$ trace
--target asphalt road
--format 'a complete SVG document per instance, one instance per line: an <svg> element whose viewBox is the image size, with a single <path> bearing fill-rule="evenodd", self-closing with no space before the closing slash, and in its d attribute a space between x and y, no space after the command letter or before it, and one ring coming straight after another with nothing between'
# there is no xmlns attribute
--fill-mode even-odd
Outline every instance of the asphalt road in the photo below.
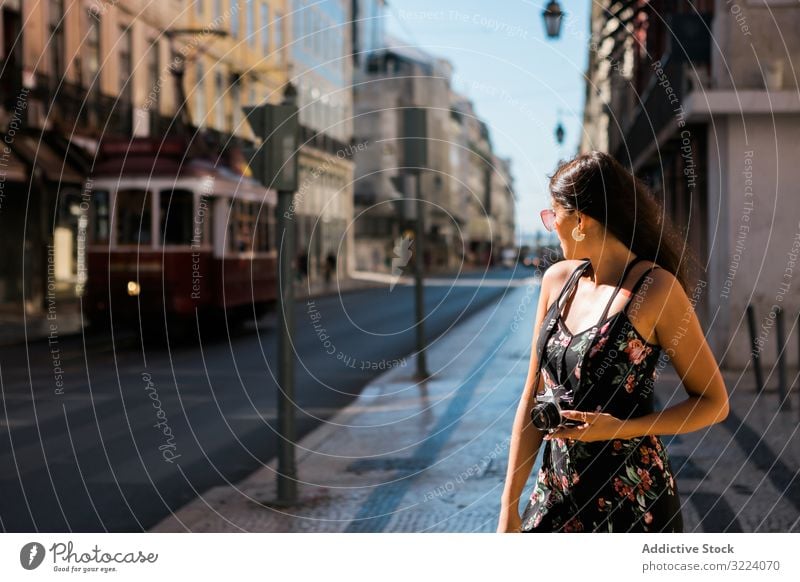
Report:
<svg viewBox="0 0 800 582"><path fill-rule="evenodd" d="M268 315L254 328L235 331L207 329L201 320L194 334L165 341L142 340L130 332L58 338L56 342L41 341L0 350L0 385L3 408L0 412L0 529L9 532L52 532L139 531L147 529L210 487L242 479L276 455L276 335L274 315ZM295 367L297 432L298 439L350 402L371 379L390 366L406 366L413 375L412 361L403 359L415 350L412 286L357 291L300 302L296 305ZM503 281L531 276L531 271L491 271L488 284L437 285L426 288L426 334L430 342L479 309L497 301L507 289Z"/></svg>

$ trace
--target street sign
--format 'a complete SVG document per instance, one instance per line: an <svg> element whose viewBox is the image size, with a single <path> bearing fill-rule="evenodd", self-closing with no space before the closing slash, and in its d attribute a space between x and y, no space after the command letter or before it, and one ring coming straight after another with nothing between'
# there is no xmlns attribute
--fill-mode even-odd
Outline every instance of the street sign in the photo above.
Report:
<svg viewBox="0 0 800 582"><path fill-rule="evenodd" d="M298 186L297 182L299 150L299 131L298 108L294 105L281 105L265 104L263 105L242 107L246 118L256 136L263 140L259 149L247 148L248 162L254 174L265 186L281 191L296 191Z"/></svg>
<svg viewBox="0 0 800 582"><path fill-rule="evenodd" d="M403 111L403 128L402 133L403 141L403 163L406 167L413 168L419 171L426 168L427 164L427 121L426 110L422 108L405 108Z"/></svg>
<svg viewBox="0 0 800 582"><path fill-rule="evenodd" d="M278 396L278 477L276 502L282 505L292 505L298 501L295 443L296 439L294 389L294 345L292 339L294 324L293 318L294 306L294 222L292 208L294 194L298 186L299 131L298 108L294 102L295 92L290 83L285 90L285 104L277 105L268 104L244 107L244 113L256 136L262 139L260 148L250 148L251 167L255 176L267 187L278 191L278 203L276 207L276 226L275 241L279 249L276 278L279 286L277 313L279 334L277 345L278 381L280 388Z"/></svg>
<svg viewBox="0 0 800 582"><path fill-rule="evenodd" d="M410 173L403 173L397 176L389 177L396 191L402 194L402 198L395 201L395 207L402 219L410 221L416 220L417 216L416 196L414 175Z"/></svg>

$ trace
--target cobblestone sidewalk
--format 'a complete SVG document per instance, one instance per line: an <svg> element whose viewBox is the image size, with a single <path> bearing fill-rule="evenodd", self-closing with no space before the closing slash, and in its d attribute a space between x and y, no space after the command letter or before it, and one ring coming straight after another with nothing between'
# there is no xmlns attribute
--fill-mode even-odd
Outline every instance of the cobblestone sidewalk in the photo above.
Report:
<svg viewBox="0 0 800 582"><path fill-rule="evenodd" d="M507 461L508 441L518 396L526 376L533 319L538 292L534 286L508 288L502 299L463 322L428 347L428 366L434 378L422 383L413 382L414 358L408 358L409 365L389 371L367 387L353 403L297 444L301 503L292 507L272 506L276 488L275 460L239 483L213 488L156 526L152 531L365 532L494 532ZM665 437L683 504L686 531L799 531L800 494L797 408L778 413L776 392L769 389L757 399L747 376L725 374L733 411L726 422L695 433ZM685 394L671 366L665 367L655 388L663 406ZM523 497L529 496L538 467L537 461Z"/></svg>

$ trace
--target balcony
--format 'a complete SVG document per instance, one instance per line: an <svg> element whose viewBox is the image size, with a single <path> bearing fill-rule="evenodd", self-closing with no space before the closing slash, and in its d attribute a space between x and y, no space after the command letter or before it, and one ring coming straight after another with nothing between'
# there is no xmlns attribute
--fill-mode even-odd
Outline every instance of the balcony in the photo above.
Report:
<svg viewBox="0 0 800 582"><path fill-rule="evenodd" d="M677 131L679 121L686 121L686 109L684 105L693 85L704 82L710 63L711 48L710 15L674 14L668 20L670 27L674 32L671 48L665 54L659 63L653 63L649 65L650 80L642 94L637 106L629 116L623 111L618 111L617 116L622 126L614 152L616 158L625 163L632 163L635 168L645 158Z"/></svg>
<svg viewBox="0 0 800 582"><path fill-rule="evenodd" d="M0 60L0 71L3 71L0 75L0 99L2 99L0 105L8 111L13 111L16 106L16 101L22 89L22 73L21 68L17 65L4 60Z"/></svg>
<svg viewBox="0 0 800 582"><path fill-rule="evenodd" d="M311 147L325 152L330 155L339 157L341 159L351 159L353 154L352 139L350 144L346 144L329 136L324 133L318 132L309 127L301 125L300 130L300 143L305 147Z"/></svg>
<svg viewBox="0 0 800 582"><path fill-rule="evenodd" d="M103 135L131 136L133 127L132 104L123 97L116 97L105 95L94 89L89 90L79 85L64 81L58 83L48 76L35 73L35 86L31 97L40 101L44 106L46 116L62 130L70 133L90 135L97 138Z"/></svg>
<svg viewBox="0 0 800 582"><path fill-rule="evenodd" d="M622 137L614 155L617 159L624 162L635 162L640 154L649 150L654 144L662 142L666 134L672 134L676 130L684 96L686 79L684 65L666 54L666 60L656 70L647 89L642 96L640 104L628 118L628 123L623 126ZM619 116L623 121L627 118Z"/></svg>

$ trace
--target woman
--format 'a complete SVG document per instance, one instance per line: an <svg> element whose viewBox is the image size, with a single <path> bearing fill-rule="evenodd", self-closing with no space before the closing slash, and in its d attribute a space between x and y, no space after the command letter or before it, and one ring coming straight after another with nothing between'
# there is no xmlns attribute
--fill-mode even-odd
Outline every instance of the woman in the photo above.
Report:
<svg viewBox="0 0 800 582"><path fill-rule="evenodd" d="M546 228L557 231L565 259L550 266L543 275L528 375L514 422L498 532L591 531L682 532L683 528L678 491L666 450L659 436L690 432L723 421L729 412L725 384L687 295L687 272L681 241L663 217L659 205L645 186L606 153L590 152L562 165L550 179L551 209L541 211ZM688 394L688 399L657 413L653 407L653 386L661 351L668 355ZM531 423L531 411L546 388L557 394L563 418L574 425L541 431ZM542 441L546 444L535 487L520 517L519 502ZM537 359L542 352L541 382L537 382Z"/></svg>

